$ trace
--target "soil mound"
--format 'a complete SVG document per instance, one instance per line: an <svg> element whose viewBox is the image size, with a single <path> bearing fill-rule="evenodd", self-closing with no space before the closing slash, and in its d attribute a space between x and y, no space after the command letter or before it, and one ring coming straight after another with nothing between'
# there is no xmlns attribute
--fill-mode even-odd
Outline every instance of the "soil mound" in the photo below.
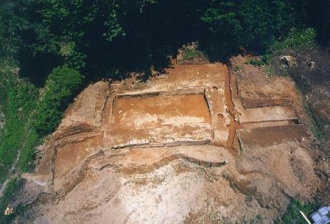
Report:
<svg viewBox="0 0 330 224"><path fill-rule="evenodd" d="M42 158L34 174L25 175L26 183L15 204L29 204L30 207L20 219L28 223L215 223L270 223L284 211L292 198L309 201L315 193L318 179L314 172L313 162L306 149L310 136L304 125L305 117L299 95L295 90L293 83L283 78L269 78L259 73L247 70L236 73L230 72L226 65L205 63L197 65L181 64L167 70L166 74L152 77L145 83L133 77L118 83L100 82L91 85L82 92L68 110L59 128L50 138L41 150Z"/></svg>

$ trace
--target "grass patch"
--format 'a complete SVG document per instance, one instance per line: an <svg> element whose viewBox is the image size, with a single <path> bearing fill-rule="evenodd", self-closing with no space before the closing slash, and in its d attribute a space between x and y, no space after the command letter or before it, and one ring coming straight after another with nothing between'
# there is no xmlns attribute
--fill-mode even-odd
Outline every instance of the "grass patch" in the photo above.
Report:
<svg viewBox="0 0 330 224"><path fill-rule="evenodd" d="M22 170L23 172L30 171L33 167L33 160L35 156L35 147L38 143L40 138L36 133L33 128L31 120L32 115L36 109L38 98L38 89L26 81L19 79L16 74L17 70L14 63L1 61L0 64L0 103L2 111L4 115L4 120L5 124L0 134L0 185L14 173L19 174ZM0 201L0 212L3 213L22 183L21 179L14 178L10 180ZM0 223L10 223L13 219L15 215L6 216L0 215ZM13 164L16 164L13 170Z"/></svg>
<svg viewBox="0 0 330 224"><path fill-rule="evenodd" d="M266 65L273 66L271 62L279 51L280 52L290 49L296 49L303 46L310 46L316 42L316 32L313 28L297 29L293 28L287 35L280 38L269 47L264 55L259 59L252 59L245 63L253 65L257 67L266 66ZM296 81L300 89L303 91L307 88L306 84L303 79L298 83L296 79ZM265 72L267 76L275 76L274 68L270 68ZM283 75L283 73L275 75Z"/></svg>
<svg viewBox="0 0 330 224"><path fill-rule="evenodd" d="M267 66L264 71L264 74L268 77L274 77L276 74L274 70L271 66Z"/></svg>
<svg viewBox="0 0 330 224"><path fill-rule="evenodd" d="M207 58L206 54L202 51L200 50L198 44L194 45L192 45L184 48L183 51L183 59L186 60L196 60L200 59L202 60L206 60Z"/></svg>
<svg viewBox="0 0 330 224"><path fill-rule="evenodd" d="M239 65L235 65L233 69L233 71L237 73L241 71L241 67Z"/></svg>
<svg viewBox="0 0 330 224"><path fill-rule="evenodd" d="M308 203L304 204L299 201L295 200L293 200L289 206L285 214L279 219L274 222L276 224L302 224L306 223L305 219L302 216L299 211L303 211L306 215L313 211L313 210L315 206L313 203Z"/></svg>
<svg viewBox="0 0 330 224"><path fill-rule="evenodd" d="M12 165L15 161L18 153L21 150L27 148L25 143L29 141L29 146L36 144L36 140L30 139L30 135L28 131L30 127L29 119L36 105L38 92L33 86L27 83L14 80L17 77L11 77L7 74L1 74L2 81L4 81L4 77L9 78L5 84L1 88L1 92L8 90L7 91L6 97L2 99L1 103L3 104L5 119L5 124L0 139L1 139L0 144L0 183L2 183L7 177ZM23 159L26 161L31 159L31 157ZM24 152L25 155L28 156L28 154Z"/></svg>
<svg viewBox="0 0 330 224"><path fill-rule="evenodd" d="M34 167L34 162L36 158L36 152L35 147L40 143L40 139L39 136L34 129L31 129L26 139L21 153L20 158L18 165L19 169L23 172L27 172L31 171Z"/></svg>
<svg viewBox="0 0 330 224"><path fill-rule="evenodd" d="M301 29L297 29L293 28L293 30L292 28L286 37L282 39L281 38L273 44L273 46L269 50L273 52L290 48L295 48L306 44L315 42L316 38L316 32L315 30L311 28Z"/></svg>
<svg viewBox="0 0 330 224"><path fill-rule="evenodd" d="M245 63L245 64L249 64L254 66L257 67L265 66L266 64L266 62L262 59L250 59L246 62Z"/></svg>

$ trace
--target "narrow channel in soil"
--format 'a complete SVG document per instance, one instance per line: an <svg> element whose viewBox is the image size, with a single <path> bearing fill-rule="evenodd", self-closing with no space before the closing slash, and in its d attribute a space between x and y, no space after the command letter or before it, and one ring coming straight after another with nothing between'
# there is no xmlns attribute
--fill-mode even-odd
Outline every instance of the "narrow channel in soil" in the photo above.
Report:
<svg viewBox="0 0 330 224"><path fill-rule="evenodd" d="M225 88L224 86L225 103L227 108L226 110L227 116L228 116L230 120L230 124L228 126L228 131L229 133L228 138L226 142L226 147L233 148L234 138L235 140L236 124L237 126L235 119L235 108L232 99L232 88L231 84L234 82L235 84L235 80L231 80L231 76L234 74L231 74L228 68L228 67L223 66L225 67L225 73L224 71L225 77Z"/></svg>

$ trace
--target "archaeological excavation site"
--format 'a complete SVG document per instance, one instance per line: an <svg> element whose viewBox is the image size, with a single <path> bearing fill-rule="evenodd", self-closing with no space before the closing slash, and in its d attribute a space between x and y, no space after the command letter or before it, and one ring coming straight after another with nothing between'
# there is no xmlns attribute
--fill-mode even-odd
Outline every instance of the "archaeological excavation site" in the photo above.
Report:
<svg viewBox="0 0 330 224"><path fill-rule="evenodd" d="M311 134L307 127L309 120L305 113L300 94L291 80L283 77L267 77L258 68L241 62L245 58L238 56L227 64L205 62L193 63L178 62L161 74L156 73L143 82L140 74L133 74L123 81L99 81L90 85L79 94L67 111L59 127L40 148L40 158L34 173L22 175L26 182L13 205L24 204L28 208L21 219L22 223L96 223L244 223L271 223L284 213L292 198L308 202L318 189L319 180L314 171L314 163L308 151L311 144ZM233 65L244 64L238 69L232 70Z"/></svg>

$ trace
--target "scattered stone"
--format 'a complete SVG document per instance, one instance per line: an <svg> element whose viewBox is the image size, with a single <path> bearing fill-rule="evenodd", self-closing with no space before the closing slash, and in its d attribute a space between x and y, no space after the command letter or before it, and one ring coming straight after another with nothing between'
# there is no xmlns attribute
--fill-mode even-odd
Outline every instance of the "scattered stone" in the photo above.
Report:
<svg viewBox="0 0 330 224"><path fill-rule="evenodd" d="M291 68L296 66L297 64L297 63L293 57L291 56L285 55L287 56L281 56L280 55L279 60L284 63L286 67Z"/></svg>
<svg viewBox="0 0 330 224"><path fill-rule="evenodd" d="M313 61L309 63L310 69L315 69L315 65L316 66L314 61Z"/></svg>
<svg viewBox="0 0 330 224"><path fill-rule="evenodd" d="M160 79L167 79L168 77L168 75L164 74L158 76L155 78Z"/></svg>
<svg viewBox="0 0 330 224"><path fill-rule="evenodd" d="M43 181L34 180L33 182L39 186L42 186L43 187L47 185L47 183Z"/></svg>
<svg viewBox="0 0 330 224"><path fill-rule="evenodd" d="M183 137L188 138L190 138L188 139L192 138L192 135L188 134L187 134Z"/></svg>
<svg viewBox="0 0 330 224"><path fill-rule="evenodd" d="M129 141L129 145L134 145L138 143L136 139L132 139L134 140Z"/></svg>
<svg viewBox="0 0 330 224"><path fill-rule="evenodd" d="M8 216L14 213L14 209L10 207L7 207L4 213L5 216Z"/></svg>
<svg viewBox="0 0 330 224"><path fill-rule="evenodd" d="M166 143L174 142L174 139L170 138L168 138L164 141L166 141Z"/></svg>

